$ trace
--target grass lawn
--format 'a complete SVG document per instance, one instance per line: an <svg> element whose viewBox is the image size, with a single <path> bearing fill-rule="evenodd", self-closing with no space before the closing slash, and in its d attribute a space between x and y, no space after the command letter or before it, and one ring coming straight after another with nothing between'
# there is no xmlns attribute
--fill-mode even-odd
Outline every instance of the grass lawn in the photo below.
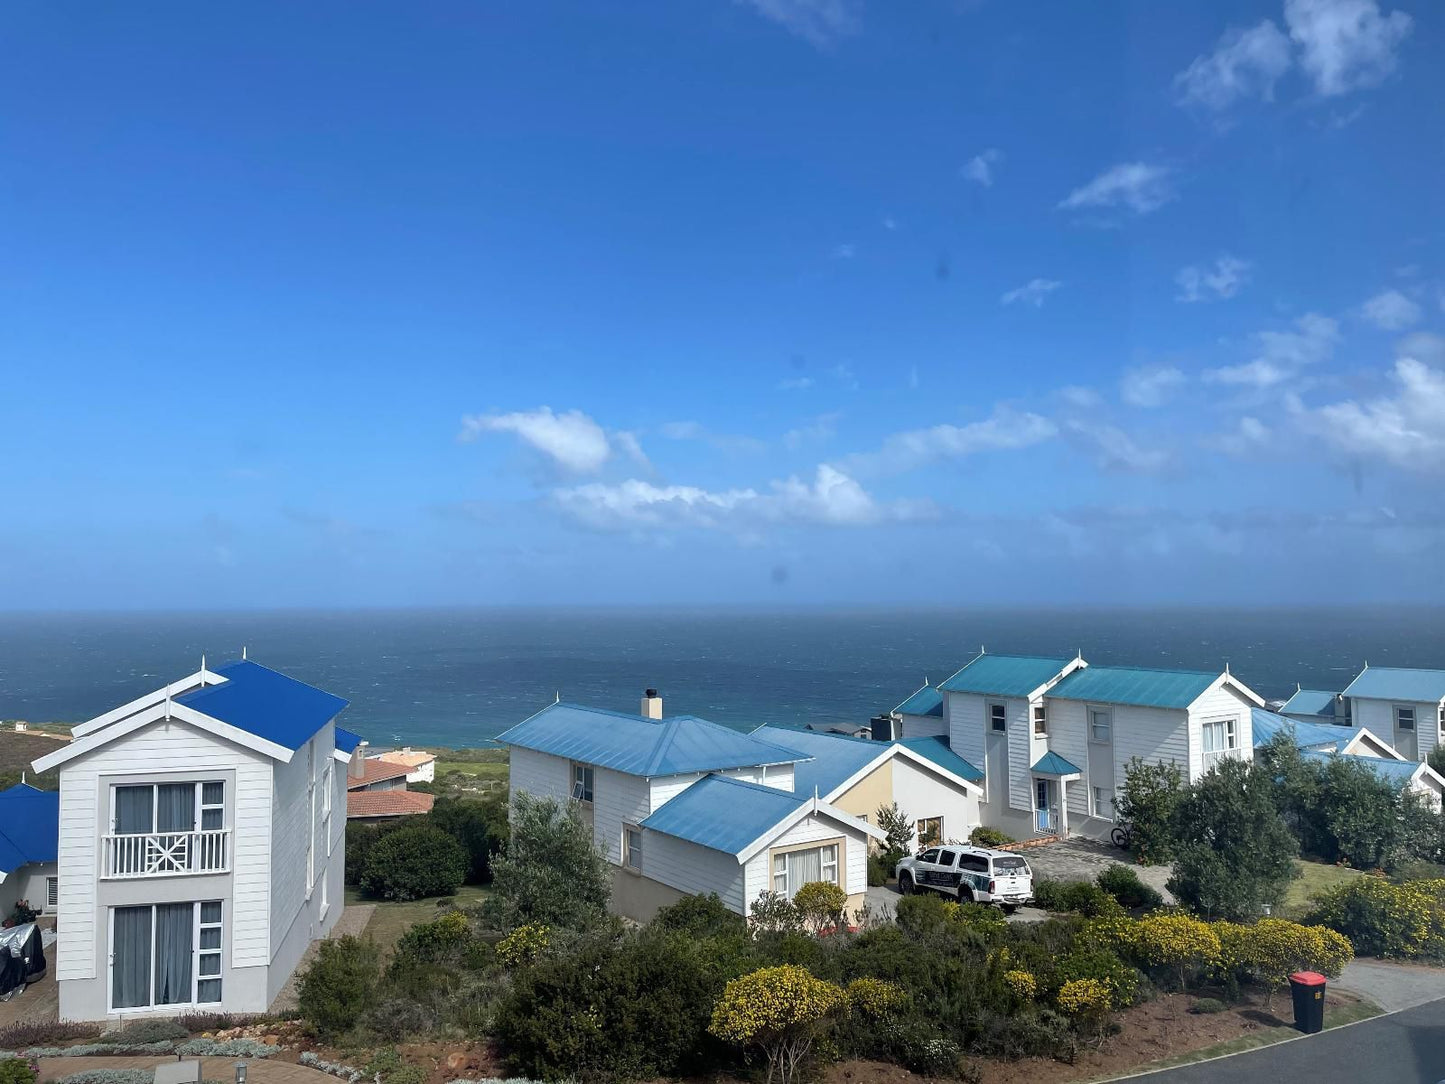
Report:
<svg viewBox="0 0 1445 1084"><path fill-rule="evenodd" d="M453 897L431 898L407 902L375 901L365 898L355 886L346 888L346 905L375 903L375 910L363 933L363 937L370 937L382 951L383 956L389 955L398 940L405 931L415 924L432 920L453 906L469 907L476 904L490 892L489 887L463 885Z"/></svg>
<svg viewBox="0 0 1445 1084"><path fill-rule="evenodd" d="M1360 871L1345 867L1297 859L1295 863L1299 875L1289 886L1282 908L1283 917L1297 918L1308 909L1311 898L1318 893L1363 875Z"/></svg>
<svg viewBox="0 0 1445 1084"><path fill-rule="evenodd" d="M438 759L436 769L438 776L451 772L457 772L481 780L505 782L508 777L508 765L505 761L499 762L464 761L447 759L443 757Z"/></svg>

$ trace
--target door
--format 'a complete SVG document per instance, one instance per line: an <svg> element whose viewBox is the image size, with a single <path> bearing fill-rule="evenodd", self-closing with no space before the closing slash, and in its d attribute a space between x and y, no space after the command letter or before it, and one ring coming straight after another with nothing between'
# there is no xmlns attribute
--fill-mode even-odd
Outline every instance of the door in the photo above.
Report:
<svg viewBox="0 0 1445 1084"><path fill-rule="evenodd" d="M1052 794L1054 783L1049 779L1037 778L1035 782L1035 830L1040 833L1045 833L1054 831Z"/></svg>
<svg viewBox="0 0 1445 1084"><path fill-rule="evenodd" d="M1418 753L1416 720L1416 709L1413 705L1409 706L1396 705L1394 709L1395 719L1394 747L1408 760L1418 760Z"/></svg>

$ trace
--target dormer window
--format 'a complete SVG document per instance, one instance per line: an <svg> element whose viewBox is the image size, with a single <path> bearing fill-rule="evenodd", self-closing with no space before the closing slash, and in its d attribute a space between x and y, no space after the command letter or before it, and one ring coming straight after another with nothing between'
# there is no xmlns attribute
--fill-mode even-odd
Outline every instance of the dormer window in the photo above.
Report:
<svg viewBox="0 0 1445 1084"><path fill-rule="evenodd" d="M1047 715L1045 703L1041 701L1034 705L1032 710L1033 720L1033 731L1036 736L1047 736Z"/></svg>

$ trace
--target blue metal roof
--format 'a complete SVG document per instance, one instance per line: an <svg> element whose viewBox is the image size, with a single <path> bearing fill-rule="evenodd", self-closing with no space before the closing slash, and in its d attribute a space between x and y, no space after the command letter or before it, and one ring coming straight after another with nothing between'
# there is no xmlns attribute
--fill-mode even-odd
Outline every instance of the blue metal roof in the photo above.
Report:
<svg viewBox="0 0 1445 1084"><path fill-rule="evenodd" d="M553 704L499 735L495 740L503 745L514 745L638 776L653 777L800 761L807 755L694 716L673 716L662 720L565 703Z"/></svg>
<svg viewBox="0 0 1445 1084"><path fill-rule="evenodd" d="M7 874L28 863L53 862L57 860L58 845L59 791L43 791L26 784L20 784L0 792L0 872Z"/></svg>
<svg viewBox="0 0 1445 1084"><path fill-rule="evenodd" d="M901 740L899 744L955 775L972 782L981 782L984 778L984 773L951 749L948 739L936 736Z"/></svg>
<svg viewBox="0 0 1445 1084"><path fill-rule="evenodd" d="M243 660L226 664L211 671L227 680L177 696L175 702L278 745L297 750L347 706L348 701L253 662Z"/></svg>
<svg viewBox="0 0 1445 1084"><path fill-rule="evenodd" d="M1262 709L1256 708L1251 711L1253 742L1255 748L1263 747L1277 734L1283 732L1289 734L1297 746L1303 750L1321 749L1331 752L1341 752L1362 728L1341 726L1323 723L1313 723L1287 718L1282 715Z"/></svg>
<svg viewBox="0 0 1445 1084"><path fill-rule="evenodd" d="M1092 666L1072 672L1047 693L1050 697L1149 707L1185 709L1219 677L1217 673L1177 670L1161 670L1140 668Z"/></svg>
<svg viewBox="0 0 1445 1084"><path fill-rule="evenodd" d="M1060 775L1082 774L1081 769L1054 751L1050 750L1031 766L1031 771L1039 774Z"/></svg>
<svg viewBox="0 0 1445 1084"><path fill-rule="evenodd" d="M1073 660L1048 657L981 654L938 686L942 691L1013 697L1025 697L1057 676Z"/></svg>
<svg viewBox="0 0 1445 1084"><path fill-rule="evenodd" d="M1420 762L1405 761L1358 755L1346 755L1340 759L1366 767L1379 777L1399 789L1403 789L1420 767ZM1337 757L1335 753L1316 750L1305 750L1302 755L1308 758L1327 762Z"/></svg>
<svg viewBox="0 0 1445 1084"><path fill-rule="evenodd" d="M1412 702L1438 703L1445 698L1445 670L1411 669L1367 666L1344 691L1344 696Z"/></svg>
<svg viewBox="0 0 1445 1084"><path fill-rule="evenodd" d="M804 795L709 774L685 789L641 822L642 827L680 838L716 850L736 855L811 800L813 794Z"/></svg>
<svg viewBox="0 0 1445 1084"><path fill-rule="evenodd" d="M935 687L926 684L894 709L896 713L922 716L943 717L943 694Z"/></svg>
<svg viewBox="0 0 1445 1084"><path fill-rule="evenodd" d="M360 736L340 727L335 727L335 747L343 753L352 753L358 747L362 740Z"/></svg>
<svg viewBox="0 0 1445 1084"><path fill-rule="evenodd" d="M824 797L886 751L888 743L830 733L800 730L764 725L753 731L751 736L796 751L798 758L808 757L794 765L794 793L811 797L815 791Z"/></svg>
<svg viewBox="0 0 1445 1084"><path fill-rule="evenodd" d="M1335 715L1336 694L1328 691L1299 689L1280 709L1280 714L1295 715L1315 715L1331 718Z"/></svg>

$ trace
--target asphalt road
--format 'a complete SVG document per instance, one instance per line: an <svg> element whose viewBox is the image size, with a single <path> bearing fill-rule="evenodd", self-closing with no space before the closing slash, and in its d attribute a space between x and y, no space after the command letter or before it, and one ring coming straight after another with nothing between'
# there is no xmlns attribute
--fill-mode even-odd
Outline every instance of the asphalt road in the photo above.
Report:
<svg viewBox="0 0 1445 1084"><path fill-rule="evenodd" d="M1262 1081L1277 1084L1317 1084L1445 1084L1445 998L1392 1014L1317 1035L1209 1062L1172 1069L1135 1078L1143 1084L1257 1084Z"/></svg>

